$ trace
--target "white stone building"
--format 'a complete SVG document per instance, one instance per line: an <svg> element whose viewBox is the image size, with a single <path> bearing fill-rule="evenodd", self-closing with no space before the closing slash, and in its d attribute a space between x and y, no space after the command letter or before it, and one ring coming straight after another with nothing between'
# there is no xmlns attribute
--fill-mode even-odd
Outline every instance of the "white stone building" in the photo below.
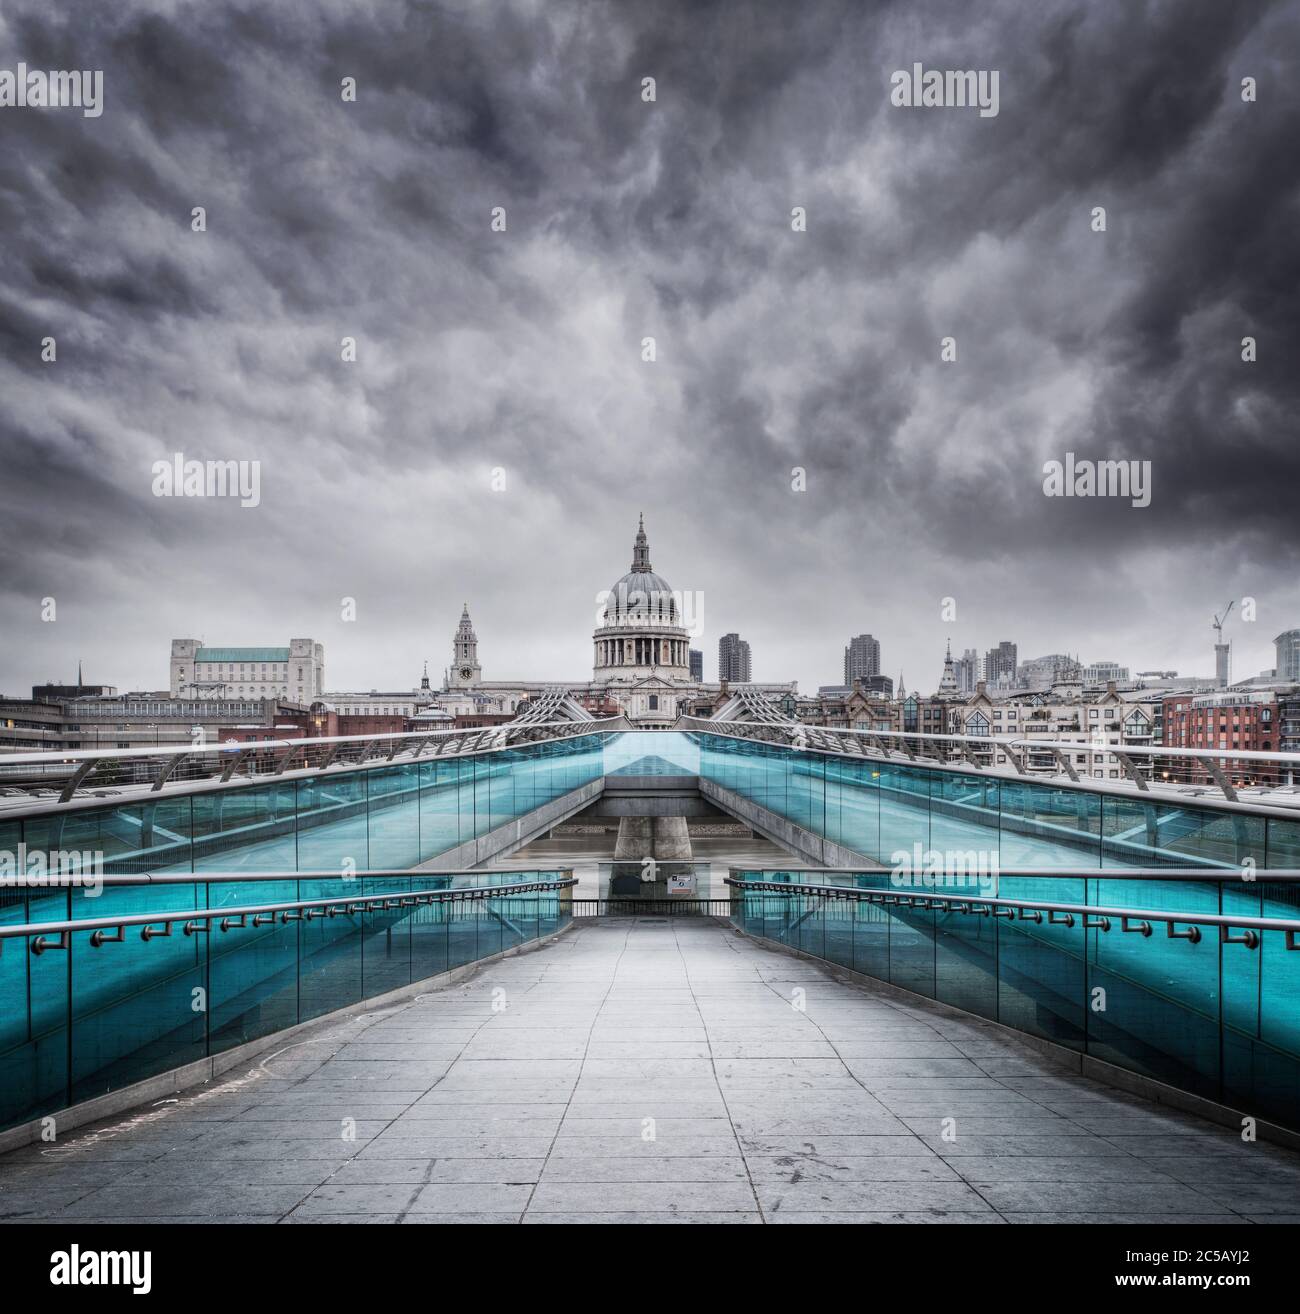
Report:
<svg viewBox="0 0 1300 1314"><path fill-rule="evenodd" d="M1152 703L1136 701L1117 692L1112 682L1103 693L1084 695L1077 685L1058 686L1048 690L993 696L982 686L970 700L950 709L950 733L981 737L1018 739L1024 741L1052 741L1056 749L1067 756L1078 777L1117 780L1127 775L1115 751L1128 746L1152 746L1157 711ZM1033 746L1014 750L1023 753L1027 771L1050 774L1062 769L1056 754ZM1012 767L1003 748L990 743L987 766Z"/></svg>
<svg viewBox="0 0 1300 1314"><path fill-rule="evenodd" d="M207 647L200 639L173 639L171 643L170 690L172 698L203 698L236 699L283 698L305 705L321 695L324 685L324 645L305 637L291 640L287 647Z"/></svg>

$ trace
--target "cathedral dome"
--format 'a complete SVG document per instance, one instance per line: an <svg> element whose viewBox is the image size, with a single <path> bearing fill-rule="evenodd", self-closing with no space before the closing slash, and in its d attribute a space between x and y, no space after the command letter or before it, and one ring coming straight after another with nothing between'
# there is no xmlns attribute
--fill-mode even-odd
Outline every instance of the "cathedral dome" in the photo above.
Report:
<svg viewBox="0 0 1300 1314"><path fill-rule="evenodd" d="M631 571L616 582L609 592L607 623L615 623L616 618L631 617L662 621L672 626L678 624L678 609L669 584L659 575L651 571Z"/></svg>
<svg viewBox="0 0 1300 1314"><path fill-rule="evenodd" d="M690 657L690 636L682 621L683 607L664 578L652 571L648 543L642 518L636 537L631 568L602 597L603 611L594 634L593 678L601 686L635 688L635 695L621 701L626 713L632 715L635 723L665 729L676 715L672 689L689 679Z"/></svg>
<svg viewBox="0 0 1300 1314"><path fill-rule="evenodd" d="M652 570L649 559L648 542L642 518L635 541L632 568L613 585L608 595L605 625L619 624L629 620L658 622L671 626L679 625L679 607L668 582Z"/></svg>

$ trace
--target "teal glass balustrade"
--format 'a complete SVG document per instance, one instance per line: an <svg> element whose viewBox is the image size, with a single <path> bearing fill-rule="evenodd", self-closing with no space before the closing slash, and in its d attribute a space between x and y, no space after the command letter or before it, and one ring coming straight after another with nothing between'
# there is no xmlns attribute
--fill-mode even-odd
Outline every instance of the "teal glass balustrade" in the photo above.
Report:
<svg viewBox="0 0 1300 1314"><path fill-rule="evenodd" d="M0 848L101 853L105 873L334 870L414 866L438 856L602 776L698 775L814 833L889 867L921 850L982 853L1002 867L1119 868L1127 866L1300 867L1300 819L1260 809L1210 807L1196 802L1070 787L1055 782L1011 779L805 751L720 735L666 731L593 734L458 757L219 785L113 804L56 808L0 823Z"/></svg>
<svg viewBox="0 0 1300 1314"><path fill-rule="evenodd" d="M0 1129L31 1120L339 1009L555 933L571 920L571 878L562 870L441 874L314 876L277 880L202 879L104 886L98 897L85 887L0 890L0 929L50 922L72 924L66 944L31 953L32 935L0 938ZM169 926L161 920L166 914L294 904L312 900L336 900L332 916L325 907L229 918ZM75 929L75 923L116 919L149 917L148 925L128 924L99 932ZM437 892L437 901L410 903L414 893Z"/></svg>
<svg viewBox="0 0 1300 1314"><path fill-rule="evenodd" d="M86 905L81 891L0 889L0 925L90 918L116 912L239 906L270 897L267 883L230 879L231 873L284 872L273 902L325 898L341 888L333 872L402 869L426 862L604 776L696 776L886 866L912 862L916 851L976 854L1002 871L1026 865L1061 873L1016 886L1058 900L1119 895L1125 867L1175 867L1215 871L1254 863L1261 882L1160 889L1192 911L1213 897L1234 913L1290 894L1265 882L1269 867L1300 867L1300 822L1276 810L1204 806L1200 803L806 751L706 732L601 732L441 759L435 757L227 783L204 783L91 803L25 805L0 823L0 850L96 855L107 875L167 873L194 878L177 884L109 887L97 908ZM11 944L0 955L0 1068L6 1120L20 1120L239 1043L482 956L529 934L465 902L453 906L310 920L198 934L86 948L90 933L73 933L71 950L32 955ZM796 933L802 947L928 994L1201 1091L1292 1090L1295 957L1280 956L1272 936L1244 958L1233 944L1209 967L1212 945L1153 940L953 919L952 913L891 913L863 906L849 926L821 912L806 920L779 899L753 913L773 939ZM1081 1012L1079 954L1088 972L1132 1017ZM1151 1040L1158 1016L1185 1048L1176 1062L1169 1038ZM1177 985L1161 986L1159 948L1178 969ZM204 992L207 1012L175 1011L196 989ZM432 877L364 877L366 892L383 892L380 883ZM1145 883L1128 891L1130 901L1158 895Z"/></svg>
<svg viewBox="0 0 1300 1314"><path fill-rule="evenodd" d="M1172 938L1163 923L1150 922L1150 934L1125 929L1115 917L1107 931L1076 914L1070 926L1041 912L1039 919L832 897L811 892L746 889L746 883L845 886L895 895L923 892L895 884L889 872L828 873L792 871L733 871L732 920L746 931L1284 1126L1300 1130L1300 949L1288 949L1285 930L1259 930L1254 948L1243 942L1245 931L1230 928L1225 943L1216 925L1202 925L1197 940L1186 936L1190 924L1176 922ZM1279 919L1300 925L1300 883L1267 880L1163 879L1087 874L1020 876L1003 871L998 878L997 899L1211 916ZM987 891L938 887L932 893L954 898Z"/></svg>
<svg viewBox="0 0 1300 1314"><path fill-rule="evenodd" d="M152 872L351 870L410 867L429 860L603 776L603 733L469 756L327 772L299 777L201 786L198 790L106 805L67 807L0 823L0 848L99 854L106 875Z"/></svg>
<svg viewBox="0 0 1300 1314"><path fill-rule="evenodd" d="M1215 868L1286 868L1300 866L1300 819L1264 809L1210 807L1168 798L1103 792L1046 781L1011 779L792 749L756 741L692 732L699 749L699 775L805 829L887 866L910 864L916 848L943 853L978 852L1000 867L1106 868L1170 866Z"/></svg>

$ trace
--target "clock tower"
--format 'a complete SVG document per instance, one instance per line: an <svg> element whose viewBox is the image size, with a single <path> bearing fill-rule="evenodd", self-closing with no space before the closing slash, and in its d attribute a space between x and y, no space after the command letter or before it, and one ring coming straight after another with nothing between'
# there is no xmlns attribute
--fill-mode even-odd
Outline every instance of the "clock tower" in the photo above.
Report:
<svg viewBox="0 0 1300 1314"><path fill-rule="evenodd" d="M453 663L449 673L448 688L469 688L481 682L482 674L477 655L477 637L473 629L466 603L453 641Z"/></svg>

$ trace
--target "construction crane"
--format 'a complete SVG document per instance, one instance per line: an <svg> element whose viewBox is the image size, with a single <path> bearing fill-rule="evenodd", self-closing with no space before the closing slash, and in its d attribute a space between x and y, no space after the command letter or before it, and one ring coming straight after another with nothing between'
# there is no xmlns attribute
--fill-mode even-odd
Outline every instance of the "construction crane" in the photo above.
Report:
<svg viewBox="0 0 1300 1314"><path fill-rule="evenodd" d="M1236 601L1232 599L1220 615L1214 615L1212 623L1216 632L1215 655L1216 685L1220 688L1226 688L1229 680L1229 658L1230 644L1223 643L1223 628Z"/></svg>

